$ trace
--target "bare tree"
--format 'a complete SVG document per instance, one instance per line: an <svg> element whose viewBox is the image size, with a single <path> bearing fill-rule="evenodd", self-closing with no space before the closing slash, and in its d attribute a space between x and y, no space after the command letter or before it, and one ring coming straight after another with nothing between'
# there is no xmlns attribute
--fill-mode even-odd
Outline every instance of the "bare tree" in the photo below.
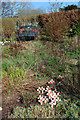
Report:
<svg viewBox="0 0 80 120"><path fill-rule="evenodd" d="M23 16L28 14L26 13L30 13L31 11L32 4L29 2L23 2L25 3L20 3L22 4L19 8L17 12L18 16Z"/></svg>
<svg viewBox="0 0 80 120"><path fill-rule="evenodd" d="M45 13L45 10L40 8L36 9L32 9L32 4L31 6L23 8L22 10L22 8L20 9L19 10L20 14L18 15L23 16L25 16L28 15L26 16L30 15L28 16L32 15L36 15L40 14Z"/></svg>
<svg viewBox="0 0 80 120"><path fill-rule="evenodd" d="M49 1L49 6L50 4L49 12L58 12L60 7L61 7L63 3L61 2L57 2L57 0L54 1L56 2L51 3L50 0Z"/></svg>
<svg viewBox="0 0 80 120"><path fill-rule="evenodd" d="M1 8L2 6L2 15L1 13L2 17L4 17L9 16L10 12L10 2L2 2L1 6L2 4Z"/></svg>
<svg viewBox="0 0 80 120"><path fill-rule="evenodd" d="M16 14L17 16L22 12L18 10L20 9L24 9L23 8L30 5L30 3L28 1L25 5L25 2L14 2L10 1L12 2L2 2L2 17L7 17L5 16L10 17L14 17Z"/></svg>
<svg viewBox="0 0 80 120"><path fill-rule="evenodd" d="M78 8L80 8L80 0L78 3Z"/></svg>

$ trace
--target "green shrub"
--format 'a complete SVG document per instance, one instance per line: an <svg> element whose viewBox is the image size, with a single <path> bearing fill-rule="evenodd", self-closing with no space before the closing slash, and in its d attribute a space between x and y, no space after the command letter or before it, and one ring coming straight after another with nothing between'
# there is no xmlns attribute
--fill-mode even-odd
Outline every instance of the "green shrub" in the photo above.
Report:
<svg viewBox="0 0 80 120"><path fill-rule="evenodd" d="M14 115L10 114L12 115L8 116L8 118L22 118L26 117L26 108L16 106L18 107L14 108Z"/></svg>
<svg viewBox="0 0 80 120"><path fill-rule="evenodd" d="M8 116L8 118L22 118L22 117L25 117L25 118L49 118L50 117L51 118L51 117L54 117L54 110L52 110L52 108L49 107L48 105L47 106L45 105L45 106L41 106L41 105L35 105L35 106L33 106L31 105L30 107L27 108L16 107L16 108L14 108L14 115L12 114L10 116ZM51 115L51 116L50 116Z"/></svg>
<svg viewBox="0 0 80 120"><path fill-rule="evenodd" d="M59 62L59 58L52 56L54 57L49 58L48 61L49 65L53 66L51 65L54 64L55 64Z"/></svg>
<svg viewBox="0 0 80 120"><path fill-rule="evenodd" d="M79 8L76 6L78 5L72 5L74 4L70 5L69 5L63 8L59 8L60 11L65 11L75 9Z"/></svg>
<svg viewBox="0 0 80 120"><path fill-rule="evenodd" d="M2 18L2 35L3 39L6 38L6 39L10 39L11 36L14 31L15 33L15 22L13 18Z"/></svg>
<svg viewBox="0 0 80 120"><path fill-rule="evenodd" d="M58 71L58 75L61 71L62 72L64 73L65 69L64 63L61 62L60 58L56 57L52 56L54 57L49 58L47 62L49 67L51 68L52 72L55 72L56 69L56 75ZM47 71L50 72L50 70Z"/></svg>
<svg viewBox="0 0 80 120"><path fill-rule="evenodd" d="M18 107L14 108L14 114L8 115L8 118L25 118L23 117L28 118L62 118L75 119L79 119L79 106L76 104L80 104L78 100L77 101L75 100L71 102L67 100L59 102L57 106L53 108L52 108L48 105L43 106L39 105L32 106L32 105L29 107L25 108L17 106Z"/></svg>
<svg viewBox="0 0 80 120"><path fill-rule="evenodd" d="M78 59L79 57L79 49L75 49L77 50L67 52L67 58Z"/></svg>
<svg viewBox="0 0 80 120"><path fill-rule="evenodd" d="M71 28L69 34L71 36L78 35L80 31L80 22L76 22Z"/></svg>
<svg viewBox="0 0 80 120"><path fill-rule="evenodd" d="M79 101L74 99L73 101L68 100L62 101L59 103L58 102L57 110L57 114L58 114L60 118L75 118L73 119L79 118L79 106L76 104L80 104L80 102Z"/></svg>

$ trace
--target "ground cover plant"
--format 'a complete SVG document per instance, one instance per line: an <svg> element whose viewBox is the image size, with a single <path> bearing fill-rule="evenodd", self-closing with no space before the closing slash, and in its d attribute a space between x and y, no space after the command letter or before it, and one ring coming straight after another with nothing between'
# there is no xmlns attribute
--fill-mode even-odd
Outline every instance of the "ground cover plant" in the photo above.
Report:
<svg viewBox="0 0 80 120"><path fill-rule="evenodd" d="M3 118L7 117L8 118L70 118L70 119L74 118L79 118L80 112L79 113L80 109L79 110L80 102L79 103L80 96L79 92L80 94L79 88L80 86L78 76L79 70L78 65L74 65L74 61L72 65L72 60L76 59L77 60L78 60L79 54L79 50L77 44L74 39L68 38L64 38L64 42L60 43L61 42L55 42L44 40L47 38L43 36L41 36L33 41L29 41L19 42L8 44L3 46L2 59L2 71L3 91ZM50 96L48 96L50 92L54 93L56 97ZM43 104L39 104L41 103L41 99L43 99ZM69 59L71 59L71 63L68 63ZM48 90L48 88L50 88L49 92L44 90ZM59 98L59 93L61 93L61 94ZM62 80L61 75L64 79ZM38 93L38 92L40 89L40 93ZM42 89L43 92L41 92ZM74 45L75 42L75 47ZM40 94L41 96L38 95ZM48 104L47 102L48 99Z"/></svg>

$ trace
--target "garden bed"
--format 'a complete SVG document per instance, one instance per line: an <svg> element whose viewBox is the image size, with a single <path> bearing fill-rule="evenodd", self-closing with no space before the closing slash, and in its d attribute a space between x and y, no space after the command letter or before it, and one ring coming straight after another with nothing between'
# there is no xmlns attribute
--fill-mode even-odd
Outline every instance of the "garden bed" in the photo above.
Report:
<svg viewBox="0 0 80 120"><path fill-rule="evenodd" d="M3 47L3 51L2 55L3 59L2 64L3 69L2 71L3 91L2 90L3 98L3 118L7 117L10 118L24 118L22 117L29 118L45 118L43 117L50 118L67 118L71 117L78 118L80 113L79 112L79 104L80 106L79 100L80 98L78 94L80 93L79 90L79 86L77 77L76 76L73 83L73 76L74 68L65 62L68 58L73 59L75 54L75 58L78 58L79 52L77 47L76 46L76 50L72 47L74 46L68 47L71 45L72 41L67 38L63 43L57 42L48 41L37 38L37 40L31 41L18 42L9 44L6 46L5 44ZM59 91L61 92L61 102L52 108L48 106L45 105L41 106L38 100L38 93L37 91L38 87L44 87L48 86L48 82L52 79L56 81L56 85L57 84L59 75L63 76L64 78L64 84L59 87ZM73 50L73 55L71 50ZM42 111L44 112L42 114L41 110ZM54 113L52 112L54 109ZM15 112L18 111L18 113Z"/></svg>

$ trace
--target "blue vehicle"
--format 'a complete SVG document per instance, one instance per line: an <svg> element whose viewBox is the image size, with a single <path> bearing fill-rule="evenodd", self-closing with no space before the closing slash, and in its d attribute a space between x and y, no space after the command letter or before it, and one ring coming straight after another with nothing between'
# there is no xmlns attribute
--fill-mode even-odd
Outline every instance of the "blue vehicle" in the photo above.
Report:
<svg viewBox="0 0 80 120"><path fill-rule="evenodd" d="M28 25L30 26L23 26L19 28L19 32L18 36L19 38L24 37L29 37L27 38L31 37L35 37L38 36L38 27L36 26L32 26Z"/></svg>

